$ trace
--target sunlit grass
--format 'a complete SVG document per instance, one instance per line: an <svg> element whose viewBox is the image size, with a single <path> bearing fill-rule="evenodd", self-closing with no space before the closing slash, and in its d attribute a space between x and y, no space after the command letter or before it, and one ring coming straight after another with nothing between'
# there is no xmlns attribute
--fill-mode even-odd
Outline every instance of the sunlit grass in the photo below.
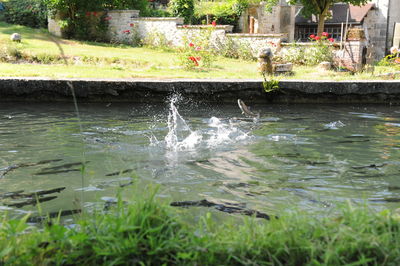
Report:
<svg viewBox="0 0 400 266"><path fill-rule="evenodd" d="M179 67L177 60L178 56L175 52L169 52L141 47L132 47L125 45L113 45L109 44L66 40L51 36L46 30L29 28L24 26L12 25L0 22L0 45L9 43L8 37L14 32L20 32L23 37L22 43L17 45L24 53L31 55L42 55L60 56L62 52L68 59L69 65L55 64L2 63L0 63L0 77L38 77L61 78L187 78L210 79L256 79L261 80L261 75L257 72L257 62L225 58L217 55L212 69L201 69L194 71L189 71ZM331 80L335 81L346 80L358 80L385 79L385 77L379 77L370 73L363 73L352 75L348 73L340 73L333 71L322 72L315 67L303 66L294 66L294 75L276 77L276 79L320 80ZM375 74L394 72L391 67L375 67ZM116 63L113 61L121 61Z"/></svg>

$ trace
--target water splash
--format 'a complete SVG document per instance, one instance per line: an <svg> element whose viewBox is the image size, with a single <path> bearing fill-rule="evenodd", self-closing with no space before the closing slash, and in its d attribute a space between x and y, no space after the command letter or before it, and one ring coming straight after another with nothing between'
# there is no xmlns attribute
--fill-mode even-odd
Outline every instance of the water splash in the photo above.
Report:
<svg viewBox="0 0 400 266"><path fill-rule="evenodd" d="M338 129L342 127L343 127L347 126L342 122L340 120L338 121L332 122L325 125L323 126L327 129L337 130Z"/></svg>
<svg viewBox="0 0 400 266"><path fill-rule="evenodd" d="M249 133L245 132L238 128L236 124L229 120L222 120L216 117L212 117L205 123L209 126L198 130L192 130L184 119L179 113L176 105L180 98L179 96L174 96L170 99L169 106L169 111L167 124L168 128L168 132L164 139L166 149L173 152L184 151L195 151L196 149L203 148L207 149L214 148L222 144L233 143L247 139L249 137ZM152 137L150 139L150 145L154 146L161 143L156 138Z"/></svg>

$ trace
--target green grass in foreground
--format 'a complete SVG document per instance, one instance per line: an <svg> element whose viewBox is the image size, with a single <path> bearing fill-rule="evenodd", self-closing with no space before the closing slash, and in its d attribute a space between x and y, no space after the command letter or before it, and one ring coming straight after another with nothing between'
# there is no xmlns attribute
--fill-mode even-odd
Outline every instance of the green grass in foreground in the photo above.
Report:
<svg viewBox="0 0 400 266"><path fill-rule="evenodd" d="M0 77L38 77L61 78L177 78L224 79L262 79L257 70L257 62L230 59L216 56L214 66L210 69L206 69L194 71L187 71L178 66L176 53L146 48L135 48L124 45L115 45L100 43L83 42L61 39L50 36L48 32L43 30L8 24L0 21L0 47L10 45L9 37L14 31L22 34L24 40L15 46L25 54L37 59L38 63L24 63L23 60L16 63L0 63ZM294 70L295 75L287 77L278 77L282 79L325 80L332 80L336 81L343 80L383 79L369 73L364 73L353 75L331 71L321 73L314 67L296 66ZM61 50L71 63L67 66L60 60L56 60L56 64L45 64L50 60L61 56ZM392 72L396 70L389 67L376 67L376 74Z"/></svg>
<svg viewBox="0 0 400 266"><path fill-rule="evenodd" d="M155 200L153 194L128 205L120 204L110 212L83 216L74 229L68 229L56 222L47 225L41 230L27 225L24 220L19 221L3 218L0 230L0 265L169 265L173 264L184 265L400 265L400 226L399 217L386 212L377 214L365 208L356 208L349 205L342 208L340 213L334 217L314 218L301 213L286 215L270 221L245 218L240 225L231 221L224 224L214 222L211 214L204 215L196 225L189 225L181 219L183 210L174 209Z"/></svg>

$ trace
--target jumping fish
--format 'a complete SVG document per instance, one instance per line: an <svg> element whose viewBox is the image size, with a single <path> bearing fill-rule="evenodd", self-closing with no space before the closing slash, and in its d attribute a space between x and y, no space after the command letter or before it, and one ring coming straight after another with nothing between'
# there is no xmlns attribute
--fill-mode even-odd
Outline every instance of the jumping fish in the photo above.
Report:
<svg viewBox="0 0 400 266"><path fill-rule="evenodd" d="M260 113L256 113L252 112L248 106L240 99L237 100L239 108L241 109L242 113L250 117L257 118L257 120L260 116Z"/></svg>

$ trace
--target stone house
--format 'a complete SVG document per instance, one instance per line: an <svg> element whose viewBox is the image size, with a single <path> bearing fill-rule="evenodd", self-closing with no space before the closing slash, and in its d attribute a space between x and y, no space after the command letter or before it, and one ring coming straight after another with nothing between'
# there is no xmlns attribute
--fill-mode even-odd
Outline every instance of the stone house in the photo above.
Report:
<svg viewBox="0 0 400 266"><path fill-rule="evenodd" d="M374 47L375 60L378 60L383 57L393 44L393 39L395 27L395 22L400 23L400 0L371 0L369 3L361 7L351 5L344 3L337 3L331 8L330 18L326 20L325 29L336 41L340 41L347 23L348 27L364 28L369 45ZM317 32L317 22L316 17L306 18L302 17L300 13L302 6L289 6L285 0L280 0L278 5L272 8L272 13L267 12L265 8L265 2L258 5L251 5L246 12L243 13L239 24L240 31L246 33L255 33L272 34L283 33L287 34L287 41L305 42L308 41L308 36Z"/></svg>

